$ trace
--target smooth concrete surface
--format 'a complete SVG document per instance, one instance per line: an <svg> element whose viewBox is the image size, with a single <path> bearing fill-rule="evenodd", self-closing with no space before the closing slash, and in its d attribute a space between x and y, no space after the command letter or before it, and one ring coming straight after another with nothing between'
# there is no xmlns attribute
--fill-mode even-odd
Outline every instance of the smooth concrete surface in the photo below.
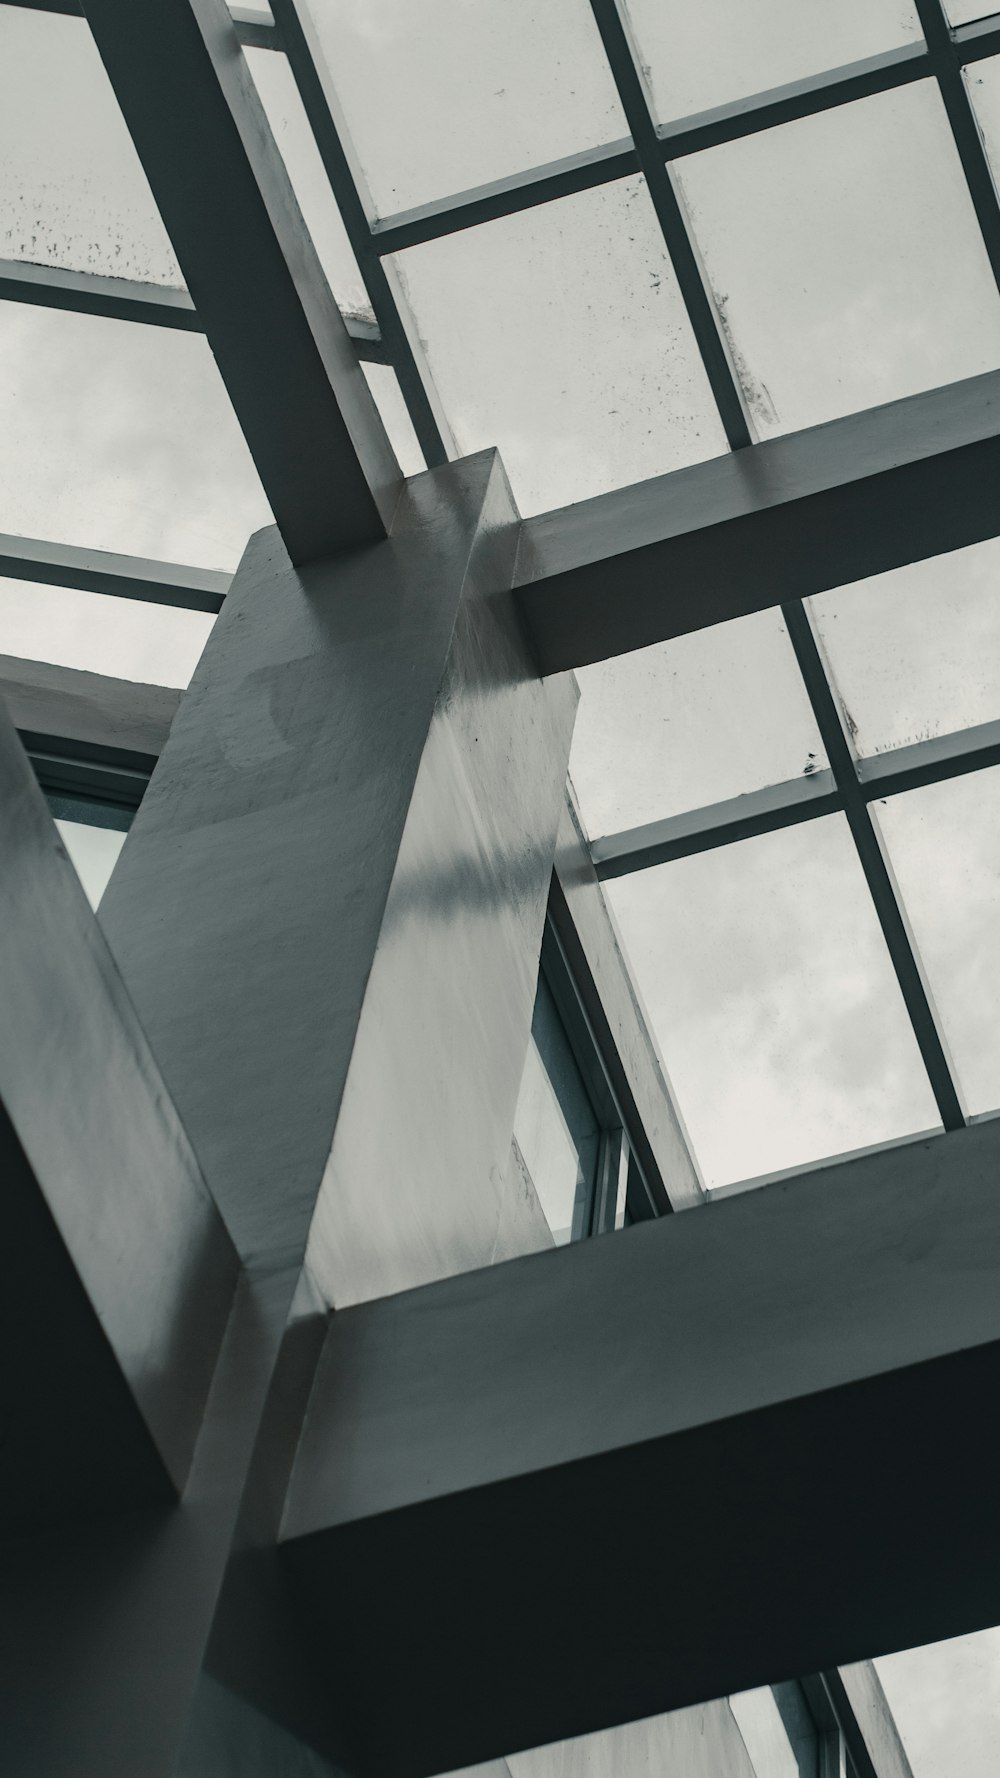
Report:
<svg viewBox="0 0 1000 1778"><path fill-rule="evenodd" d="M11 722L0 706L0 975L4 1009L0 1035L0 1137L8 1199L2 1301L10 1379L5 1388L0 1492L7 1527L99 1509L166 1497L185 1483L237 1281L236 1256L101 932L84 895Z"/></svg>
<svg viewBox="0 0 1000 1778"><path fill-rule="evenodd" d="M539 682L509 593L517 513L498 458L485 489L480 520L388 893L335 1133L307 1249L307 1265L329 1303L338 1307L492 1263L502 1239L505 1254L550 1244L537 1215L519 1215L523 1194L508 1170L511 1133L530 1031L545 911L577 697L572 676Z"/></svg>
<svg viewBox="0 0 1000 1778"><path fill-rule="evenodd" d="M990 1490L970 1491L967 1476L995 1474L1000 1452L996 1402L1000 1388L1000 1221L996 1209L1000 1124L988 1124L878 1154L600 1240L526 1259L333 1315L290 1490L282 1531L289 1570L326 1620L329 1669L345 1679L345 1746L365 1748L366 1771L418 1775L981 1627L1000 1617L1000 1527ZM372 1728L372 1673L397 1696L398 1715ZM499 1693L492 1678L516 1638L519 1687ZM377 1562L392 1584L368 1598L363 1579ZM617 1511L625 1534L602 1541L593 1528ZM332 1603L347 1595L356 1601L348 1625Z"/></svg>
<svg viewBox="0 0 1000 1778"><path fill-rule="evenodd" d="M994 371L764 443L523 521L515 581L541 672L552 672L592 662L989 538L996 533L996 488L1000 467L1000 372Z"/></svg>
<svg viewBox="0 0 1000 1778"><path fill-rule="evenodd" d="M16 729L147 754L158 754L164 746L183 693L177 688L136 683L50 663L0 655L0 696Z"/></svg>

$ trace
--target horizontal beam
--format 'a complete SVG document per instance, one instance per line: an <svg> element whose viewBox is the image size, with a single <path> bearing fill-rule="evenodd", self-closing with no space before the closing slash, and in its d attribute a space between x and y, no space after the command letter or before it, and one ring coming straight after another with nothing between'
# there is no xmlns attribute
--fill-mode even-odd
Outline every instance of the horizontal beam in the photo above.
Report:
<svg viewBox="0 0 1000 1778"><path fill-rule="evenodd" d="M51 663L0 655L0 696L16 728L40 735L46 735L101 750L106 749L142 758L160 754L183 695L178 688L140 684Z"/></svg>
<svg viewBox="0 0 1000 1778"><path fill-rule="evenodd" d="M53 542L0 534L0 576L216 614L220 611L231 580L230 574Z"/></svg>
<svg viewBox="0 0 1000 1778"><path fill-rule="evenodd" d="M372 542L385 536L400 488L400 470L299 209L224 0L150 0L139 10L126 0L86 0L87 18L290 556L298 563Z"/></svg>
<svg viewBox="0 0 1000 1778"><path fill-rule="evenodd" d="M989 538L1000 529L995 493L1000 470L1000 372L992 372L774 440L523 521L516 574L523 616L544 674L587 664Z"/></svg>
<svg viewBox="0 0 1000 1778"><path fill-rule="evenodd" d="M842 810L845 805L832 773L826 769L636 827L592 840L590 850L599 880L606 880L775 831ZM869 803L1000 764L1000 722L989 722L856 760L857 778L864 801Z"/></svg>
<svg viewBox="0 0 1000 1778"><path fill-rule="evenodd" d="M237 1283L237 1259L109 951L60 840L8 715L0 708L0 850L4 863L4 917L0 925L0 977L5 1015L0 1030L0 1173L4 1182L4 1237L0 1287L5 1319L4 1454L0 1472L0 1509L7 1532L175 1499L185 1484Z"/></svg>
<svg viewBox="0 0 1000 1778"><path fill-rule="evenodd" d="M203 333L203 325L186 290L21 261L0 260L0 301L14 301L41 307ZM377 327L363 316L344 314L344 322L359 359L366 362L388 362L388 354Z"/></svg>
<svg viewBox="0 0 1000 1778"><path fill-rule="evenodd" d="M422 1775L992 1624L1000 1617L1000 1530L992 1484L1000 1449L993 1405L1000 1380L1000 1223L995 1212L1000 1123L931 1138L636 1228L340 1312L331 1319L286 1505L282 1532L285 1566L323 1619L323 1665L340 1703L340 1758L357 1773ZM518 1685L496 1684L516 1646ZM595 1538L615 1502L618 1530Z"/></svg>
<svg viewBox="0 0 1000 1778"><path fill-rule="evenodd" d="M80 818L86 820L86 804L93 803L122 812L121 826L127 829L128 817L139 805L156 763L156 756L74 741L61 736L19 729L19 737L41 788L49 798L71 799L74 805L80 803Z"/></svg>

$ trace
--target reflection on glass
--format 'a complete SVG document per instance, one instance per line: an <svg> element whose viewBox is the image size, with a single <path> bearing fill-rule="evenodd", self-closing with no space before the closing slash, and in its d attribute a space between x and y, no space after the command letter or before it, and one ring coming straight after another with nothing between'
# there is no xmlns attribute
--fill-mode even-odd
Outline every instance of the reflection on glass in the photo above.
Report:
<svg viewBox="0 0 1000 1778"><path fill-rule="evenodd" d="M97 908L125 840L126 832L64 819L56 819L56 826L65 843L67 852L75 868L92 907Z"/></svg>
<svg viewBox="0 0 1000 1778"><path fill-rule="evenodd" d="M837 0L835 5L827 0L626 0L641 61L648 72L657 118L662 123L736 100L920 40L920 24L910 0Z"/></svg>
<svg viewBox="0 0 1000 1778"><path fill-rule="evenodd" d="M1000 997L1000 768L992 768L885 800L874 806L970 1111L974 1113L1000 1108L1000 1031L995 1014Z"/></svg>
<svg viewBox="0 0 1000 1778"><path fill-rule="evenodd" d="M729 1701L757 1778L819 1778L819 1739L801 1687L793 1681L772 1687L764 1687L732 1696Z"/></svg>
<svg viewBox="0 0 1000 1778"><path fill-rule="evenodd" d="M937 1113L845 820L833 816L608 882L604 884L707 1185L718 1186L933 1127Z"/></svg>
<svg viewBox="0 0 1000 1778"><path fill-rule="evenodd" d="M998 1726L1000 1719L1000 1629L993 1628L877 1659L875 1666L915 1778L992 1778L997 1766Z"/></svg>
<svg viewBox="0 0 1000 1778"><path fill-rule="evenodd" d="M514 1140L557 1245L586 1236L600 1141L596 1119L545 980L540 977L534 1012L530 1043L515 1116Z"/></svg>
<svg viewBox="0 0 1000 1778"><path fill-rule="evenodd" d="M252 531L270 522L269 509L206 339L197 333L0 302L0 531L217 569L234 569Z"/></svg>
<svg viewBox="0 0 1000 1778"><path fill-rule="evenodd" d="M990 369L1000 363L1000 303L936 83L925 80L687 158L676 164L720 312L760 435L791 431Z"/></svg>
<svg viewBox="0 0 1000 1778"><path fill-rule="evenodd" d="M255 84L282 157L300 209L330 287L343 314L373 321L374 315L345 227L317 148L287 57L283 53L250 47L244 51Z"/></svg>
<svg viewBox="0 0 1000 1778"><path fill-rule="evenodd" d="M522 513L544 510L725 452L725 439L644 182L637 176L408 250L394 257L446 411L462 453L499 445Z"/></svg>
<svg viewBox="0 0 1000 1778"><path fill-rule="evenodd" d="M378 214L385 215L501 178L626 135L627 128L587 0L475 0L420 0L307 0L325 59Z"/></svg>
<svg viewBox="0 0 1000 1778"><path fill-rule="evenodd" d="M80 18L18 6L0 6L0 258L179 287L184 281L88 25Z"/></svg>
<svg viewBox="0 0 1000 1778"><path fill-rule="evenodd" d="M856 747L861 754L870 755L1000 718L1000 539L918 562L816 597L810 601Z"/></svg>
<svg viewBox="0 0 1000 1778"><path fill-rule="evenodd" d="M779 612L769 610L577 670L582 695L574 733L570 771L591 838L626 829L824 768L828 764Z"/></svg>

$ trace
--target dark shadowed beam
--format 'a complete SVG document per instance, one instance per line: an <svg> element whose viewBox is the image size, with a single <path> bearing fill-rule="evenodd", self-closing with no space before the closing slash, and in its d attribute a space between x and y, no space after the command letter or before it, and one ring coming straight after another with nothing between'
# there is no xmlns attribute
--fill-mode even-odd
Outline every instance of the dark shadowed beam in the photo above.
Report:
<svg viewBox="0 0 1000 1778"><path fill-rule="evenodd" d="M216 614L220 611L232 577L226 573L60 543L0 533L0 576Z"/></svg>
<svg viewBox="0 0 1000 1778"><path fill-rule="evenodd" d="M331 1320L284 1514L284 1560L325 1620L325 1655L340 1709L338 1757L357 1774L431 1774L608 1725L991 1625L1000 1617L1000 1531L993 1483L1000 1447L995 1401L1000 1380L1000 1225L996 1213L1000 1126L994 1122L915 1142L678 1216L337 1313ZM497 1683L517 1647L517 1685ZM613 1513L615 1531L592 1534Z"/></svg>
<svg viewBox="0 0 1000 1778"><path fill-rule="evenodd" d="M269 127L224 0L149 0L140 9L127 0L86 0L86 15L291 558L299 563L384 537L398 496L400 473L341 315L331 295Z"/></svg>
<svg viewBox="0 0 1000 1778"><path fill-rule="evenodd" d="M1000 372L991 372L621 489L523 522L516 574L523 614L543 673L576 667L985 539L1000 531L996 492L1000 475Z"/></svg>
<svg viewBox="0 0 1000 1778"><path fill-rule="evenodd" d="M3 859L3 918L0 922L0 1171L4 1187L2 1290L5 1359L0 1504L7 1536L26 1528L175 1498L187 1475L237 1283L237 1260L115 966L6 713L0 707L0 853Z"/></svg>

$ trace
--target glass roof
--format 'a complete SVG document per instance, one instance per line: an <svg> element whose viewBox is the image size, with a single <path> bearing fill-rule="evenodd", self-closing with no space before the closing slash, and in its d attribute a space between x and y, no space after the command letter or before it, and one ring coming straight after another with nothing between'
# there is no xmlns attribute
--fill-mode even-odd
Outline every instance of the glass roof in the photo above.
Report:
<svg viewBox="0 0 1000 1778"><path fill-rule="evenodd" d="M1000 210L988 174L1000 175L1000 54L969 61L962 74L977 128L956 132L941 101L942 55L923 40L912 0L623 0L634 64L614 70L588 0L296 0L317 64L282 40L262 5L242 49L307 229L404 472L498 444L523 514L555 507L1000 366ZM993 540L586 669L571 771L614 917L703 1176L717 1190L939 1126L943 1069L973 1116L1000 1108L1000 853L1000 542ZM148 292L184 293L185 280L84 19L0 2L0 533L229 572L271 511L195 310L151 312ZM0 580L0 652L160 685L186 686L213 620L205 615L11 576ZM879 1663L917 1778L993 1772L996 1741L975 1743L972 1695L1000 1710L998 1632ZM61 830L95 901L122 834L65 822ZM948 67L978 52L964 27L987 9L949 0ZM719 804L765 820L756 837L731 840ZM674 848L668 863L633 831L654 823ZM729 375L740 382L750 437L731 421ZM864 61L867 97L845 87L844 69ZM84 313L113 280L117 312ZM633 855L618 875L613 839L627 830Z"/></svg>

